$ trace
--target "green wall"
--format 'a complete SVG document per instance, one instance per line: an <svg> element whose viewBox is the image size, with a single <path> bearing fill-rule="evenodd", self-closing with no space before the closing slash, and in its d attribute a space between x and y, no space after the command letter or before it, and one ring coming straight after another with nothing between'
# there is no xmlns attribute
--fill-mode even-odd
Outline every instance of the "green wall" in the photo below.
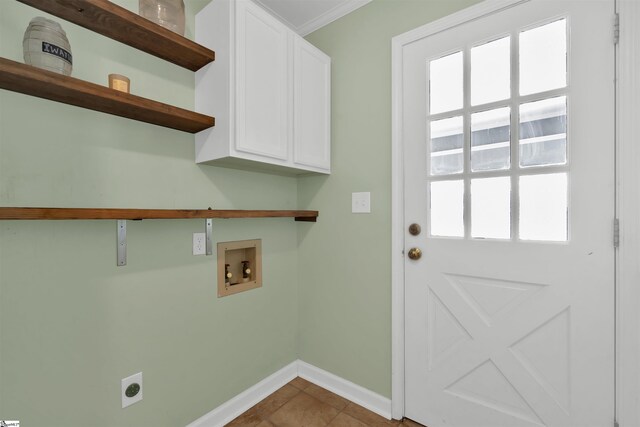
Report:
<svg viewBox="0 0 640 427"><path fill-rule="evenodd" d="M216 298L215 257L191 256L192 233L204 231L204 220L145 221L128 223L128 266L116 268L115 221L0 221L0 419L20 419L25 426L81 427L116 426L184 426L297 358L297 230L314 227L287 219L214 220L214 241L263 238L264 288L221 299ZM195 165L193 135L0 90L0 206L191 208L289 209L297 207L297 179ZM56 18L66 30L72 46L75 77L106 85L108 73L120 73L131 77L133 93L188 108L193 108L194 73ZM15 1L0 0L0 56L22 62L22 37L30 18L45 14ZM144 374L144 400L123 410L120 404L120 379L140 371ZM190 8L188 33L192 35L193 11L207 2L186 0ZM136 11L137 0L117 1Z"/></svg>
<svg viewBox="0 0 640 427"><path fill-rule="evenodd" d="M308 208L322 211L318 224L296 224L286 219L213 221L215 241L262 238L264 253L264 288L223 299L216 299L214 258L191 256L191 233L202 231L204 221L190 220L128 222L128 266L115 267L115 221L0 222L0 415L33 426L184 426L298 357L390 398L391 384L390 187L391 120L390 40L393 36L472 4L475 0L377 0L307 37L333 58L332 119L332 175L292 178L195 165L192 135L0 90L0 206L199 208ZM193 108L193 73L63 21L72 45L75 77L106 85L107 74L116 72L131 77L133 93L186 108ZM0 0L0 56L22 61L22 35L30 19L43 13L14 2ZM141 370L144 374L144 401L123 410L119 407L120 379ZM372 215L350 214L352 191L372 191ZM193 35L193 14L209 0L188 0L188 35ZM137 0L117 0L126 7L137 10Z"/></svg>
<svg viewBox="0 0 640 427"><path fill-rule="evenodd" d="M409 30L473 4L476 0L374 0L373 2L310 35L307 39L332 57L332 173L330 177L302 177L297 185L300 208L313 207L321 212L321 220L313 227L299 232L300 315L299 342L299 358L387 397L391 396L391 53L391 38ZM371 191L372 214L350 214L351 192Z"/></svg>

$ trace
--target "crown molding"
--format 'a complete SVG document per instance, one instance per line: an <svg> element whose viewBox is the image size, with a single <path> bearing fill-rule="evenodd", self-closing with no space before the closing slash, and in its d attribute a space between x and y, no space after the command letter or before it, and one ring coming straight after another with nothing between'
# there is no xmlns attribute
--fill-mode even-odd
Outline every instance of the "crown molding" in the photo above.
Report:
<svg viewBox="0 0 640 427"><path fill-rule="evenodd" d="M301 36L305 36L333 22L373 1L371 0L348 0L333 8L321 15L296 28L296 30Z"/></svg>

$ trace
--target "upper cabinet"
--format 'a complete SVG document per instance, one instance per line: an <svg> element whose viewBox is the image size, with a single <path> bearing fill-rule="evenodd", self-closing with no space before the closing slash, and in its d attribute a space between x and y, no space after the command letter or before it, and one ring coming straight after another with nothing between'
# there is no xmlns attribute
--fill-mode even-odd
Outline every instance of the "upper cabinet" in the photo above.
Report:
<svg viewBox="0 0 640 427"><path fill-rule="evenodd" d="M236 149L241 152L284 161L288 161L289 143L288 117L289 77L289 31L277 20L253 3L246 1L236 1L236 90Z"/></svg>
<svg viewBox="0 0 640 427"><path fill-rule="evenodd" d="M204 67L196 73L196 111L216 116L216 127L196 134L196 162L255 170L294 174L313 172L330 174L330 85L331 59L250 0L213 0L196 17L196 40L201 44L216 51L216 62Z"/></svg>
<svg viewBox="0 0 640 427"><path fill-rule="evenodd" d="M293 107L293 144L294 148L293 157L294 164L301 168L317 168L328 172L330 168L330 145L331 131L330 123L331 61L328 56L302 38L296 36L294 40Z"/></svg>

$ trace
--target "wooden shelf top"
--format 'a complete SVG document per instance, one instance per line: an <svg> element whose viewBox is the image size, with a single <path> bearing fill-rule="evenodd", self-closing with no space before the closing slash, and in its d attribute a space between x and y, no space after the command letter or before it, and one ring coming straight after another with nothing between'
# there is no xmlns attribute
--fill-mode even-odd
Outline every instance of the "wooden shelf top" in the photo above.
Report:
<svg viewBox="0 0 640 427"><path fill-rule="evenodd" d="M56 208L34 207L0 207L0 220L132 220L155 219L196 219L217 218L222 219L245 218L270 218L291 217L297 221L316 222L318 211L302 210L221 210L217 209L195 210L149 209L121 209L99 208Z"/></svg>
<svg viewBox="0 0 640 427"><path fill-rule="evenodd" d="M134 95L121 92L102 86L16 62L0 57L0 88L85 108L148 123L191 133L195 133L214 126L215 118Z"/></svg>
<svg viewBox="0 0 640 427"><path fill-rule="evenodd" d="M198 70L215 59L215 55L213 51L154 23L142 17L107 0L17 0L23 3L66 20L113 39L163 59L193 71Z"/></svg>

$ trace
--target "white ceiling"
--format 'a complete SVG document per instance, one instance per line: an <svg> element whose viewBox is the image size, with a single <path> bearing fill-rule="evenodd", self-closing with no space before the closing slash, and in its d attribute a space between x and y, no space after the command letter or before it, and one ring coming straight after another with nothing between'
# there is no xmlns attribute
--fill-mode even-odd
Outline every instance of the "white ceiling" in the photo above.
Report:
<svg viewBox="0 0 640 427"><path fill-rule="evenodd" d="M304 36L338 19L370 2L372 0L256 0L299 34Z"/></svg>

